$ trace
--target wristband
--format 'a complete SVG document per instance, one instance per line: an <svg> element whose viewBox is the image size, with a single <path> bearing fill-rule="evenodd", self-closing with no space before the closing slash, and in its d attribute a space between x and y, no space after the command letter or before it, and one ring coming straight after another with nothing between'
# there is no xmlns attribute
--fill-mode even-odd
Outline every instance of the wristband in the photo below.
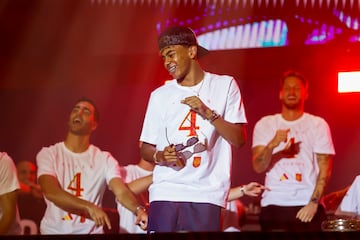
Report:
<svg viewBox="0 0 360 240"><path fill-rule="evenodd" d="M240 187L240 191L244 197L245 194L245 187L243 186Z"/></svg>
<svg viewBox="0 0 360 240"><path fill-rule="evenodd" d="M220 117L220 115L214 110L210 111L212 112L212 115L207 120L211 123Z"/></svg>
<svg viewBox="0 0 360 240"><path fill-rule="evenodd" d="M141 209L142 210L145 212L146 212L146 208L144 206L140 205L138 207L137 205L135 212L134 210L134 215L137 216L138 215L138 211Z"/></svg>
<svg viewBox="0 0 360 240"><path fill-rule="evenodd" d="M158 152L158 150L156 150L153 155L153 159L156 165L157 164L159 163L159 162L156 156Z"/></svg>

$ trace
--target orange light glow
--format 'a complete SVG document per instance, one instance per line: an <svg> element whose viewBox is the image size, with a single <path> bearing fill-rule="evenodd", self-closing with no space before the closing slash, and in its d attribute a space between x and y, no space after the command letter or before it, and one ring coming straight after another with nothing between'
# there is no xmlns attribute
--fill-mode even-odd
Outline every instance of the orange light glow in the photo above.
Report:
<svg viewBox="0 0 360 240"><path fill-rule="evenodd" d="M338 91L339 93L352 92L360 92L360 71L352 72L339 72L338 75Z"/></svg>

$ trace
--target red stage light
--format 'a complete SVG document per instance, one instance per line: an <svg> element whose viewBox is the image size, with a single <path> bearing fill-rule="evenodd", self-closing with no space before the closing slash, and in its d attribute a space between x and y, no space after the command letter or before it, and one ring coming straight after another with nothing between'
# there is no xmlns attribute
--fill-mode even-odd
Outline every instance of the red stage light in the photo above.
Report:
<svg viewBox="0 0 360 240"><path fill-rule="evenodd" d="M338 72L338 91L339 93L352 92L360 92L360 71L354 71L352 72Z"/></svg>

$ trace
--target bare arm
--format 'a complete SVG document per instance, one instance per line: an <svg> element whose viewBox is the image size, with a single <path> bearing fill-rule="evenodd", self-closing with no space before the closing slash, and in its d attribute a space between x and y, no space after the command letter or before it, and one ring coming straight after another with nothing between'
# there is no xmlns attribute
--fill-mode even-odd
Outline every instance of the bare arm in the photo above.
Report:
<svg viewBox="0 0 360 240"><path fill-rule="evenodd" d="M14 222L16 218L16 208L17 196L17 192L16 190L11 192L0 195L0 206L2 206L2 216L0 220L0 235L5 234L6 234L11 226Z"/></svg>
<svg viewBox="0 0 360 240"><path fill-rule="evenodd" d="M268 169L272 162L275 162L281 157L277 155L273 156L273 150L282 142L286 142L289 129L284 129L286 130L277 130L275 135L271 141L265 146L255 146L252 150L252 161L255 172L260 173L265 171Z"/></svg>
<svg viewBox="0 0 360 240"><path fill-rule="evenodd" d="M317 199L318 202L322 196L324 193L332 173L332 161L333 157L332 155L324 154L316 154L318 164L319 168L319 173L315 187L314 191L312 195L312 199Z"/></svg>
<svg viewBox="0 0 360 240"><path fill-rule="evenodd" d="M139 178L127 184L130 190L135 194L139 194L147 190L151 184L152 182L152 173L151 175Z"/></svg>
<svg viewBox="0 0 360 240"><path fill-rule="evenodd" d="M245 144L246 140L246 129L245 124L239 124L231 123L225 120L221 117L218 118L212 122L213 125L216 129L218 133L232 145L239 148Z"/></svg>
<svg viewBox="0 0 360 240"><path fill-rule="evenodd" d="M154 162L156 157L157 162L156 163L156 164L167 165L171 165L178 161L178 158L175 149L175 147L170 145L170 146L165 147L163 150L157 151L156 146L145 142L143 142L140 150L141 152L141 157L145 160L150 162Z"/></svg>
<svg viewBox="0 0 360 240"><path fill-rule="evenodd" d="M63 190L60 185L58 181L54 176L48 175L41 175L39 178L39 183L43 191L45 197L50 201L60 208L64 210L75 214L84 216L93 220L97 226L107 225L110 230L111 228L110 220L105 212L100 208L94 204L88 201L79 198Z"/></svg>
<svg viewBox="0 0 360 240"><path fill-rule="evenodd" d="M136 198L134 194L123 182L120 178L114 178L112 179L111 179L109 184L110 188L113 192L116 197L117 201L127 209L135 214L137 218L135 223L133 224L139 224L141 228L145 230L147 228L148 216L145 209L140 205Z"/></svg>
<svg viewBox="0 0 360 240"><path fill-rule="evenodd" d="M346 194L349 189L351 185L349 185L344 188L334 192L328 193L330 194L325 195L321 198L321 202L324 206L327 212L331 211L333 212L337 210L342 200Z"/></svg>
<svg viewBox="0 0 360 240"><path fill-rule="evenodd" d="M245 124L241 124L231 123L225 120L220 116L214 120L210 123L215 127L217 132L225 139L231 144L236 147L240 147L244 145L246 140L246 133ZM192 97L188 97L181 101L182 103L187 105L194 111L198 114L205 119L212 119L213 115L212 110L203 103L199 97L195 96L190 96Z"/></svg>
<svg viewBox="0 0 360 240"><path fill-rule="evenodd" d="M143 142L140 149L141 155L141 157L145 160L149 162L154 162L154 154L156 150L156 149L155 145L150 144L145 142ZM159 156L159 151L157 155Z"/></svg>
<svg viewBox="0 0 360 240"><path fill-rule="evenodd" d="M311 199L309 199L309 203L301 209L299 211L297 214L297 218L304 222L310 222L316 213L320 199L323 195L326 187L330 178L332 170L332 161L333 157L332 155L324 154L316 154L318 164L319 168L319 172L315 187L313 193L311 197Z"/></svg>
<svg viewBox="0 0 360 240"><path fill-rule="evenodd" d="M272 157L273 148L272 148L268 146L257 146L253 148L252 147L253 162L252 160L254 172L261 173L267 170L270 165Z"/></svg>
<svg viewBox="0 0 360 240"><path fill-rule="evenodd" d="M264 190L265 188L266 187L256 182L250 182L249 184L235 187L231 188L229 193L228 200L229 201L231 201L239 198L244 196L245 195L253 197L256 197L260 195L263 189Z"/></svg>

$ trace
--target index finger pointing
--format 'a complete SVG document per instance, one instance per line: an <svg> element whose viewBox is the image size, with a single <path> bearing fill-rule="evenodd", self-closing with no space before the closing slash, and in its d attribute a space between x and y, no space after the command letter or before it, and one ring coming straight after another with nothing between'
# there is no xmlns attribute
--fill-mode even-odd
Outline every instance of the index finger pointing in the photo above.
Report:
<svg viewBox="0 0 360 240"><path fill-rule="evenodd" d="M109 230L111 229L111 223L109 218L108 217L107 215L105 218L105 222Z"/></svg>

